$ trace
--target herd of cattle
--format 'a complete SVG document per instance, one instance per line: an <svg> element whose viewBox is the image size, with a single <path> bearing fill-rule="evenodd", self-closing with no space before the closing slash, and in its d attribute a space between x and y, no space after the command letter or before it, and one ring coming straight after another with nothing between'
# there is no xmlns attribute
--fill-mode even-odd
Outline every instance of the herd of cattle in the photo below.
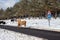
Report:
<svg viewBox="0 0 60 40"><path fill-rule="evenodd" d="M2 21L0 21L0 24L6 24L6 22Z"/></svg>
<svg viewBox="0 0 60 40"><path fill-rule="evenodd" d="M12 22L17 21L18 23L18 28L22 25L24 25L26 28L26 21L24 19L23 21L20 19L14 20L16 19L11 19L10 21ZM6 22L4 21L0 21L0 24L6 24Z"/></svg>
<svg viewBox="0 0 60 40"><path fill-rule="evenodd" d="M0 21L0 24L6 24L6 22L4 21ZM11 22L15 21L13 20L15 19L11 19Z"/></svg>

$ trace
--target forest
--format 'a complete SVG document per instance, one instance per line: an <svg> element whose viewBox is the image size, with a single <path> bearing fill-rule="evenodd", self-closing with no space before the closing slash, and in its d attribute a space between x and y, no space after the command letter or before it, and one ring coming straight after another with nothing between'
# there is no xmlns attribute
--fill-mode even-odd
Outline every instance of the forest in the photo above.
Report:
<svg viewBox="0 0 60 40"><path fill-rule="evenodd" d="M60 17L60 0L21 0L14 5L14 6L9 8L9 7L5 10L4 11L1 7L0 12L0 19L7 19L14 18L18 18L21 17L19 18L32 17L38 17L42 18L43 17L47 17L47 11L50 10L52 14L52 17L57 18L55 17Z"/></svg>

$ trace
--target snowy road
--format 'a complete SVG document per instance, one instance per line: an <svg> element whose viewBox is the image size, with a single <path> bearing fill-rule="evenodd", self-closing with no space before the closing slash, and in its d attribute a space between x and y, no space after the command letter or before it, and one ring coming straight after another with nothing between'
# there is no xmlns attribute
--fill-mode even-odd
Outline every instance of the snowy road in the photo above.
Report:
<svg viewBox="0 0 60 40"><path fill-rule="evenodd" d="M48 39L36 37L34 36L28 35L21 33L16 32L4 29L1 29L0 27L0 40L46 40Z"/></svg>
<svg viewBox="0 0 60 40"><path fill-rule="evenodd" d="M23 19L26 20L27 24L26 22L26 28L23 28L17 29L17 22L15 21L16 22L11 22L9 18L9 20L2 20L4 21L8 24L1 24L0 27L0 40L60 40L60 18L54 19L52 18L50 22L51 22L50 25L50 26L49 28L48 21L49 20L42 18L44 19L34 18L30 18L32 19L25 18L27 19ZM56 31L58 32L53 32ZM7 27L7 25L8 25L8 26ZM1 28L2 28L2 29L1 30ZM49 31L48 32L48 30L49 30Z"/></svg>
<svg viewBox="0 0 60 40"><path fill-rule="evenodd" d="M29 28L42 29L47 30L56 31L60 32L60 18L54 19L55 18L51 18L50 25L49 27L48 23L49 24L47 19L42 18L44 19L34 18L29 18L31 19L25 18L24 21L25 19L27 23L26 24L26 29L28 27ZM9 18L9 20L3 20L8 23L4 25L14 26L16 26L14 27L18 26L16 20L15 22L11 22Z"/></svg>
<svg viewBox="0 0 60 40"><path fill-rule="evenodd" d="M60 32L56 32L44 30L33 29L31 28L32 29L28 28L23 28L17 29L17 27L10 26L6 26L0 25L0 28L4 29L4 31L2 30L0 30L1 34L0 35L3 35L1 36L0 37L1 38L3 38L1 40L5 38L5 40L10 40L11 39L12 40L12 39L15 40L15 39L18 40L16 39L21 40L19 39L24 40L60 40ZM11 31L13 32L10 32ZM14 32L15 32L15 33L14 34ZM19 33L21 34L18 34ZM17 35L18 35L18 36L17 37ZM9 39L8 39L8 38L9 38Z"/></svg>

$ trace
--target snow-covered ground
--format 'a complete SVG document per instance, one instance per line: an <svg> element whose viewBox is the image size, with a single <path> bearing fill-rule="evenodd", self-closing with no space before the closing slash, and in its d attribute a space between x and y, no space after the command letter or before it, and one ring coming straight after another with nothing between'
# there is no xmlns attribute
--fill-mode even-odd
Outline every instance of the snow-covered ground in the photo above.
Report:
<svg viewBox="0 0 60 40"><path fill-rule="evenodd" d="M23 19L26 20L27 24L26 22L26 27L38 29L50 30L55 31L59 31L60 33L60 18L54 19L55 18L51 18L50 25L49 27L48 23L49 24L47 19L42 18L44 19L34 18L29 18L31 19L28 18ZM0 40L47 40L49 39L40 38L29 35L28 35L21 33L17 33L13 31L5 30L7 29L1 29L0 27ZM3 25L16 26L18 26L17 23L17 21L11 22L10 19L8 20L2 20L4 21L8 24L0 24Z"/></svg>
<svg viewBox="0 0 60 40"><path fill-rule="evenodd" d="M36 18L32 18L28 19L30 18L26 18L21 20L26 20L27 24L26 22L26 27L38 29L44 29L48 30L59 31L60 33L60 18L54 19L55 18L51 18L50 23L50 27L49 24L48 19L42 18L43 19ZM10 21L10 19L8 20L3 20L8 23L3 25L17 26L18 26L17 23L18 25L17 21L13 22Z"/></svg>
<svg viewBox="0 0 60 40"><path fill-rule="evenodd" d="M18 33L13 31L5 30L7 29L1 29L0 27L0 40L49 40L47 39L42 38L31 36L32 35L27 35L22 33Z"/></svg>

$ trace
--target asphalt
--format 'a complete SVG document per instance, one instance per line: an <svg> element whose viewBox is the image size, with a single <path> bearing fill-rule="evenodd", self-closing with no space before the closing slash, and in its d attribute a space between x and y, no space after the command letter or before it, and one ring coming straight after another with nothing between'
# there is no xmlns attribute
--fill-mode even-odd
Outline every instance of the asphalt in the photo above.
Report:
<svg viewBox="0 0 60 40"><path fill-rule="evenodd" d="M0 25L0 28L3 29L4 29L16 32L22 33L33 36L41 38L45 38L49 40L60 40L60 32L51 31L38 29L28 28L22 28L22 27L18 29L16 28L18 27L10 26Z"/></svg>

